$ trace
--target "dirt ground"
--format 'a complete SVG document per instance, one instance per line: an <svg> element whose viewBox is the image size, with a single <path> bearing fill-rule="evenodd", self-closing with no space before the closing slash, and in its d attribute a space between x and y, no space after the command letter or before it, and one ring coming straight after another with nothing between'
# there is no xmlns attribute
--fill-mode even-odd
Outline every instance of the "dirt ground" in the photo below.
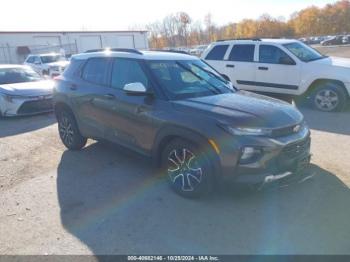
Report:
<svg viewBox="0 0 350 262"><path fill-rule="evenodd" d="M339 46L322 46L316 45L318 46L312 46L316 49L323 54L330 56L333 56L350 58L350 47L349 45Z"/></svg>

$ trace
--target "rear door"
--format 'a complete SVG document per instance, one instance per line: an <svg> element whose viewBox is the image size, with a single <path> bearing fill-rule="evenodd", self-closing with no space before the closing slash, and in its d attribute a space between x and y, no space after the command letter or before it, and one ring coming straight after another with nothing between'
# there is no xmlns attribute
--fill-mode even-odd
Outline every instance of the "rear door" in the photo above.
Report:
<svg viewBox="0 0 350 262"><path fill-rule="evenodd" d="M254 60L255 54L255 49L256 45L253 43L242 44L241 43L237 44L234 44L231 49L226 61L225 66L226 73L229 77L234 86L236 86L240 89L255 90L254 82L255 80L255 64Z"/></svg>
<svg viewBox="0 0 350 262"><path fill-rule="evenodd" d="M271 44L265 44L261 43L259 46L259 50L258 54L259 62L255 64L256 76L256 86L255 90L257 91L287 94L294 94L297 92L300 82L300 65L285 52L279 47Z"/></svg>
<svg viewBox="0 0 350 262"><path fill-rule="evenodd" d="M90 58L85 64L81 72L80 81L71 84L70 88L72 93L71 97L74 104L75 110L79 119L79 122L82 127L81 129L85 136L96 138L104 138L106 127L110 119L105 114L105 108L110 107L110 101L114 96L111 91L111 89L108 85L108 81L110 73L110 67L111 59L107 58Z"/></svg>

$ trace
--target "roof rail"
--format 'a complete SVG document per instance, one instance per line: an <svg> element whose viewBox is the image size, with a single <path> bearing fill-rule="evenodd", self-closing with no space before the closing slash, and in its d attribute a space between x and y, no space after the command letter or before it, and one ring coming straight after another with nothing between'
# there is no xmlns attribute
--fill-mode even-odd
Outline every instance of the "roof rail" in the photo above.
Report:
<svg viewBox="0 0 350 262"><path fill-rule="evenodd" d="M154 49L150 51L164 52L175 53L190 55L189 54L189 53L185 51L177 50L168 50L158 49Z"/></svg>
<svg viewBox="0 0 350 262"><path fill-rule="evenodd" d="M119 52L133 53L143 55L143 53L136 49L126 48L103 48L99 49L93 49L85 51L84 53L102 52L106 51Z"/></svg>
<svg viewBox="0 0 350 262"><path fill-rule="evenodd" d="M241 40L245 40L258 41L263 41L259 38L236 38L234 39L222 39L215 41L217 42L221 42L228 41L237 40L237 41Z"/></svg>

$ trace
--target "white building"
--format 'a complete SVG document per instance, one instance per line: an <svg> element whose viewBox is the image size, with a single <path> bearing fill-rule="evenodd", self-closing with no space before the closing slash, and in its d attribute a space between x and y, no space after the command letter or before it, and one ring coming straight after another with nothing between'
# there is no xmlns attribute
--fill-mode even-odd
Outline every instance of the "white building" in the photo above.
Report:
<svg viewBox="0 0 350 262"><path fill-rule="evenodd" d="M20 32L0 32L0 63L22 63L28 54L32 53L33 54L53 52L64 52L67 56L74 54L84 52L88 50L108 47L119 48L125 48L148 49L147 31L69 31L55 32L51 31L39 32L30 32L24 31Z"/></svg>

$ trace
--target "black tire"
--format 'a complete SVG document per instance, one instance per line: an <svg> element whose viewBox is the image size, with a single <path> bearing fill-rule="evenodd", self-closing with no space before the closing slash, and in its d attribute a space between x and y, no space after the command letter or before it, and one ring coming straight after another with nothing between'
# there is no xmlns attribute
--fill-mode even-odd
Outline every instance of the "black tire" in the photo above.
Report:
<svg viewBox="0 0 350 262"><path fill-rule="evenodd" d="M77 125L76 121L72 113L66 110L61 110L63 111L58 112L57 117L58 115L58 129L61 140L64 145L70 150L79 150L83 148L86 144L87 142L87 138L83 137L80 132Z"/></svg>
<svg viewBox="0 0 350 262"><path fill-rule="evenodd" d="M178 194L187 198L197 198L210 192L213 184L212 174L213 170L212 166L208 158L195 144L185 140L179 139L174 139L166 146L162 153L162 169L166 175L171 188ZM186 175L182 173L187 171Z"/></svg>
<svg viewBox="0 0 350 262"><path fill-rule="evenodd" d="M339 84L332 82L325 82L317 85L317 87L312 91L311 96L311 102L313 107L318 110L326 112L336 112L344 110L346 103L348 99L347 95L343 87Z"/></svg>

